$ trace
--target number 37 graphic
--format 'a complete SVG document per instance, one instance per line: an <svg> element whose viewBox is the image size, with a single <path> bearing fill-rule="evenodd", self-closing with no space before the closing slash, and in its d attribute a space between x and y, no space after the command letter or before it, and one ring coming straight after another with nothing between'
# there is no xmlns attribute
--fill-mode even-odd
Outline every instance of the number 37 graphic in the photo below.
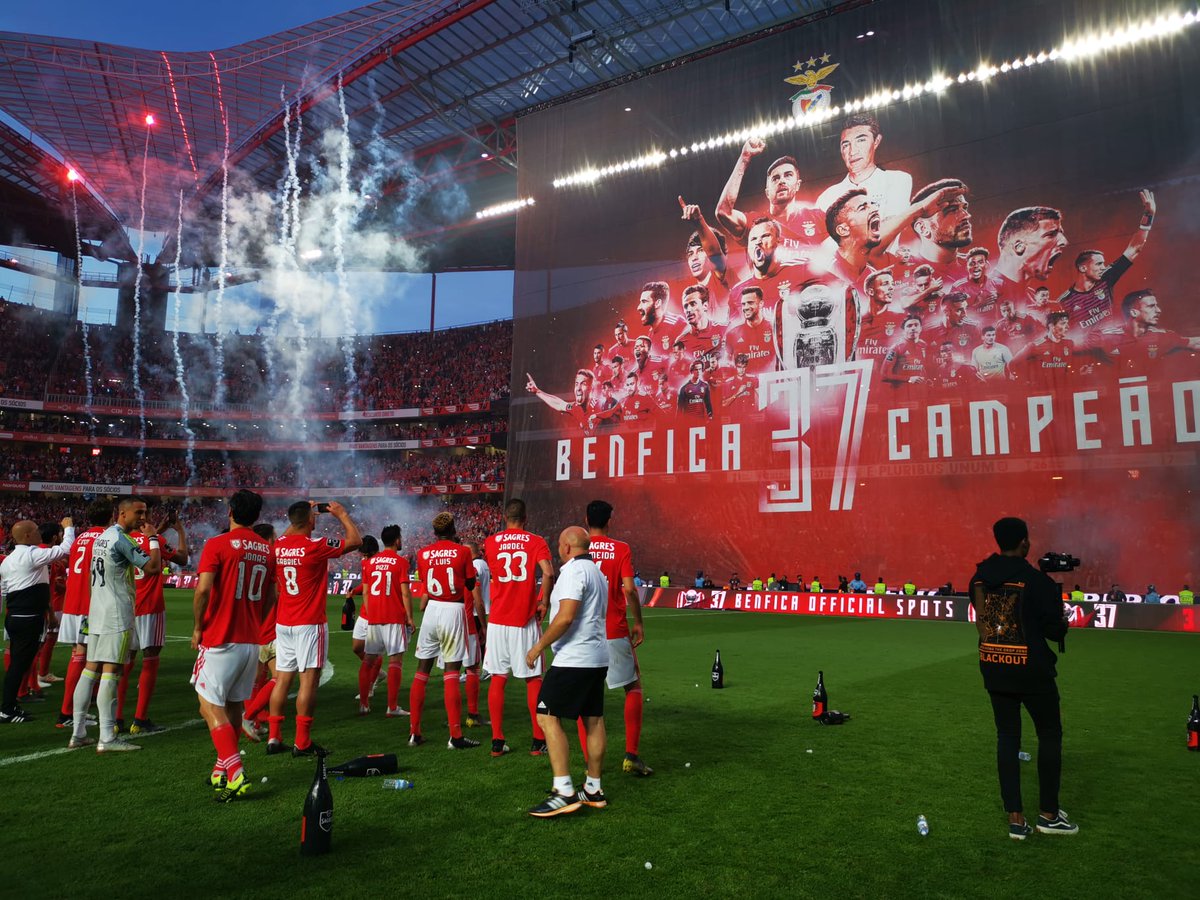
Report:
<svg viewBox="0 0 1200 900"><path fill-rule="evenodd" d="M813 447L808 443L815 402L820 391L821 407L828 408L840 390L842 398L836 456L828 508L832 512L852 509L873 361L869 359L759 375L758 409L781 412L787 417L783 426L772 430L770 437L774 472L781 463L786 466L786 476L766 483L760 495L759 510L764 513L813 511L815 502L812 481Z"/></svg>

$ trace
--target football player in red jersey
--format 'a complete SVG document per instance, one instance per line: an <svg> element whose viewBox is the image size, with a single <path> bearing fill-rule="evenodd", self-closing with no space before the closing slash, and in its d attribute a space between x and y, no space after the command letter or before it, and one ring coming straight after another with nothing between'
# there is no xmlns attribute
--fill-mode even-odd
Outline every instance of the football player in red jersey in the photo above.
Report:
<svg viewBox="0 0 1200 900"><path fill-rule="evenodd" d="M728 358L735 361L740 355L746 358L746 368L754 375L776 371L775 330L773 322L764 312L764 297L762 287L752 285L741 288L740 302L741 320L730 326L725 335L725 347Z"/></svg>
<svg viewBox="0 0 1200 900"><path fill-rule="evenodd" d="M721 406L726 409L732 407L737 412L750 412L756 410L756 391L759 377L749 375L747 371L748 365L748 358L746 354L740 353L734 358L734 374L727 377L722 386L723 394Z"/></svg>
<svg viewBox="0 0 1200 900"><path fill-rule="evenodd" d="M361 546L361 534L345 508L338 502L322 504L343 526L344 538L312 539L319 510L316 502L305 500L290 504L287 514L289 525L283 536L275 541L273 549L278 600L276 619L276 682L270 701L268 754L284 752L281 735L285 706L293 677L299 672L299 690L296 700L296 738L292 752L294 756L310 756L323 750L311 740L311 730L320 675L328 652L327 593L328 560L345 555Z"/></svg>
<svg viewBox="0 0 1200 900"><path fill-rule="evenodd" d="M989 321L996 315L999 301L999 284L990 276L989 267L990 252L985 247L974 247L968 253L966 259L966 277L953 282L949 289L949 293L965 293L969 299L969 313L982 321Z"/></svg>
<svg viewBox="0 0 1200 900"><path fill-rule="evenodd" d="M861 333L856 352L856 359L876 358L884 358L901 330L906 314L893 306L894 280L891 268L874 271L867 276L864 285L869 307L861 319Z"/></svg>
<svg viewBox="0 0 1200 900"><path fill-rule="evenodd" d="M727 255L723 236L716 234L706 221L698 205L685 203L683 196L678 196L682 220L695 223L696 229L689 237L685 247L685 259L692 282L704 286L709 292L711 306L718 318L730 320L736 312L728 307L733 300L730 294L730 285L732 281L727 264Z"/></svg>
<svg viewBox="0 0 1200 900"><path fill-rule="evenodd" d="M262 616L259 638L258 667L251 699L243 706L242 734L249 740L256 743L261 741L261 728L267 720L269 702L276 682L275 668L276 604L261 610ZM252 530L273 549L276 533L273 524L261 522L253 526Z"/></svg>
<svg viewBox="0 0 1200 900"><path fill-rule="evenodd" d="M194 624L190 645L198 654L191 680L199 697L200 712L210 730L210 736L218 756L210 777L218 801L226 802L246 794L250 786L238 748L238 733L233 723L242 721L243 702L251 698L258 663L262 610L274 604L275 595L271 546L252 530L262 508L262 496L247 490L238 490L229 499L229 530L206 541L198 568L199 579L193 602Z"/></svg>
<svg viewBox="0 0 1200 900"><path fill-rule="evenodd" d="M698 360L704 362L707 368L711 367L720 359L723 340L723 329L712 321L708 290L701 285L693 285L684 290L683 301L684 317L688 324L678 337L677 342L683 342L684 357L690 363Z"/></svg>
<svg viewBox="0 0 1200 900"><path fill-rule="evenodd" d="M1119 364L1123 372L1141 374L1151 369L1166 356L1175 352L1200 350L1200 337L1187 337L1160 327L1161 306L1153 290L1143 289L1127 294L1122 303L1122 312L1127 324L1121 329L1109 328L1089 342L1096 343L1105 356Z"/></svg>
<svg viewBox="0 0 1200 900"><path fill-rule="evenodd" d="M653 345L657 344L657 353L666 354L671 348L670 334L674 334L680 319L669 309L670 299L670 287L665 281L646 282L641 291L636 308L640 322Z"/></svg>
<svg viewBox="0 0 1200 900"><path fill-rule="evenodd" d="M747 256L751 266L750 275L734 286L731 297L739 303L747 287L758 287L761 291L764 316L777 323L779 319L777 309L801 283L812 280L816 275L806 261L793 260L791 264L786 264L778 252L782 234L779 223L768 217L761 217L754 222L749 231L747 249Z"/></svg>
<svg viewBox="0 0 1200 900"><path fill-rule="evenodd" d="M58 642L72 646L72 652L64 684L64 701L55 727L66 728L71 727L73 716L73 694L86 665L87 617L89 609L92 543L114 520L115 506L111 499L100 498L90 502L85 512L89 528L77 536L72 546L68 565L65 595Z"/></svg>
<svg viewBox="0 0 1200 900"><path fill-rule="evenodd" d="M1048 207L1028 207L1013 211L1004 220L998 234L999 256L991 271L991 279L995 284L998 301L1011 300L1018 312L1028 312L1033 304L1033 293L1040 283L1046 280L1068 243L1063 227L1061 211Z"/></svg>
<svg viewBox="0 0 1200 900"><path fill-rule="evenodd" d="M1026 377L1032 381L1055 380L1066 374L1078 370L1073 359L1077 354L1074 342L1067 337L1070 328L1068 313L1061 311L1048 313L1047 319L1046 334L1028 345L1013 358L1012 369L1023 370Z"/></svg>
<svg viewBox="0 0 1200 900"><path fill-rule="evenodd" d="M139 649L142 654L142 664L138 684L138 697L134 720L130 733L134 735L156 733L163 730L149 719L148 709L156 684L162 647L165 640L165 613L164 584L166 563L173 562L183 567L190 557L185 527L173 511L168 511L167 519L158 530L159 538L168 529L174 529L178 537L178 547L173 547L162 540L161 557L164 570L154 575L147 575L139 569L135 570L135 641L131 648L130 662L126 666L118 690L117 728L123 730L123 710L126 692L133 668L134 659ZM143 529L130 535L144 552L149 554L149 538Z"/></svg>
<svg viewBox="0 0 1200 900"><path fill-rule="evenodd" d="M950 342L945 342L938 347L938 355L929 371L930 381L934 390L945 392L956 392L969 380L975 380L971 367L959 365L954 359L953 346Z"/></svg>
<svg viewBox="0 0 1200 900"><path fill-rule="evenodd" d="M919 241L912 260L918 264L924 263L932 266L934 276L948 283L964 278L967 274L964 264L958 257L959 250L970 246L972 241L972 221L967 197L968 187L964 182L947 179L923 187L913 195L913 203L920 203L940 189L957 184L957 190L945 196L936 208L924 211L914 219L911 226Z"/></svg>
<svg viewBox="0 0 1200 900"><path fill-rule="evenodd" d="M589 553L605 577L609 587L606 627L610 659L606 677L608 689L624 688L625 694L625 709L626 742L623 770L641 776L653 775L653 770L642 761L638 753L643 719L643 694L635 648L644 642L643 618L635 587L631 551L627 543L609 537L608 530L613 508L607 501L597 500L588 504L586 515L590 538ZM587 744L583 720L579 719L581 745L586 756ZM634 622L633 627L629 626L627 610L633 612Z"/></svg>
<svg viewBox="0 0 1200 900"><path fill-rule="evenodd" d="M51 593L51 617L48 621L47 630L36 664L31 672L34 678L30 690L38 690L63 680L49 672L54 648L57 644L59 628L65 599L66 574L70 559L51 563L49 570ZM49 523L41 526L42 546L53 546L61 540L59 533L61 525L57 523Z"/></svg>
<svg viewBox="0 0 1200 900"><path fill-rule="evenodd" d="M619 356L623 359L627 360L632 358L632 348L630 345L628 325L624 320L619 320L614 328L614 344L610 346L605 356L610 359L615 356Z"/></svg>
<svg viewBox="0 0 1200 900"><path fill-rule="evenodd" d="M532 376L528 372L526 389L552 409L562 413L573 419L585 433L590 433L589 419L592 411L590 402L593 384L595 380L592 371L581 369L577 371L574 386L574 400L569 402L539 389Z"/></svg>
<svg viewBox="0 0 1200 900"><path fill-rule="evenodd" d="M491 577L491 611L488 624L484 668L492 675L488 695L488 705L492 728L492 756L502 756L509 751L503 728L505 685L510 674L526 682L526 698L533 731L530 755L542 755L546 750L545 735L537 721L536 704L542 682L543 664L541 658L533 665L528 664L526 655L541 636L541 623L547 611L554 578L548 546L544 539L526 530L526 507L523 500L513 497L505 506L505 529L484 540L483 552ZM535 578L540 571L542 581L539 592Z"/></svg>
<svg viewBox="0 0 1200 900"><path fill-rule="evenodd" d="M427 684L434 662L440 657L445 667L443 678L444 702L450 729L449 749L466 749L479 746L479 742L463 737L460 683L459 678L467 647L464 602L473 595L476 579L470 549L457 542L454 515L442 511L431 521L436 541L417 552L418 576L426 588L422 603L423 616L415 653L418 669L410 688L410 746L418 746L426 742L420 730Z"/></svg>
<svg viewBox="0 0 1200 900"><path fill-rule="evenodd" d="M399 705L398 700L402 679L403 656L407 648L409 629L413 626L412 601L409 585L409 562L399 553L402 539L400 526L392 524L384 527L379 537L384 548L363 561L362 570L364 597L364 608L370 611L367 643L377 645L387 657L387 717L396 717L408 715ZM365 683L360 676L360 697L364 691L369 692L371 679Z"/></svg>
<svg viewBox="0 0 1200 900"><path fill-rule="evenodd" d="M890 348L884 362L884 380L898 387L905 384L923 384L927 382L927 367L929 363L929 345L921 339L921 321L918 317L911 315L902 322L902 339Z"/></svg>
<svg viewBox="0 0 1200 900"><path fill-rule="evenodd" d="M925 330L927 342L931 345L940 347L943 343L948 342L954 347L956 361L962 364L970 363L972 350L982 342L982 335L979 326L968 318L968 299L965 294L953 293L944 298L943 304L944 316L941 322Z"/></svg>

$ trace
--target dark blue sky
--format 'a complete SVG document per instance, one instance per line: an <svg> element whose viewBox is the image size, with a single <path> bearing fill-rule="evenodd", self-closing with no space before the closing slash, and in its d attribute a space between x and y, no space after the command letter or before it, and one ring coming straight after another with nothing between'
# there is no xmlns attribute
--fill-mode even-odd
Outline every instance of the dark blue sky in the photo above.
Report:
<svg viewBox="0 0 1200 900"><path fill-rule="evenodd" d="M51 3L36 3L25 0L0 0L0 31L96 40L108 43L159 50L207 50L228 47L363 5L355 0L207 0L202 3L164 2L151 5L142 0L63 0Z"/></svg>

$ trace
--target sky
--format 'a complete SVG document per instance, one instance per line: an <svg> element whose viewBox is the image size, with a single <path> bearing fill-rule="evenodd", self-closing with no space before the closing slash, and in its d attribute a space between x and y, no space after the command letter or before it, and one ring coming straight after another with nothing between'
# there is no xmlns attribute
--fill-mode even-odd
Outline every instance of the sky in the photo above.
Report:
<svg viewBox="0 0 1200 900"><path fill-rule="evenodd" d="M156 50L207 50L220 49L271 34L366 4L349 0L207 0L202 4L168 2L150 5L143 0L108 0L98 3L93 0L60 0L54 3L34 3L23 0L0 0L0 31L94 40L121 45Z"/></svg>

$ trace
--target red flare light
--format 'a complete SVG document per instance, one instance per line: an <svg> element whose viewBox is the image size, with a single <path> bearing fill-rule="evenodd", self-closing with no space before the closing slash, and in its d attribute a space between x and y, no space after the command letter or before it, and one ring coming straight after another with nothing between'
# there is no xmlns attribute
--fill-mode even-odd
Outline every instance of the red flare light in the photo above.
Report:
<svg viewBox="0 0 1200 900"><path fill-rule="evenodd" d="M80 176L77 171L73 168L68 168L67 177L70 182L74 182L78 180Z"/></svg>
<svg viewBox="0 0 1200 900"><path fill-rule="evenodd" d="M144 121L147 126L153 126L157 123L153 114L147 114Z"/></svg>

